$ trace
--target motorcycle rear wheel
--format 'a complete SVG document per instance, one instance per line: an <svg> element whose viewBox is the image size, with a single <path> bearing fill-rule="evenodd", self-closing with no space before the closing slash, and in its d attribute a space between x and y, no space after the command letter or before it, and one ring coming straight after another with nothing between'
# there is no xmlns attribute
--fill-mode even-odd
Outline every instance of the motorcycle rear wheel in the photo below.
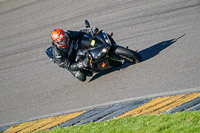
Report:
<svg viewBox="0 0 200 133"><path fill-rule="evenodd" d="M122 47L117 47L115 50L115 54L120 57L120 58L125 59L126 62L133 63L138 63L142 61L142 57L136 52L130 49Z"/></svg>

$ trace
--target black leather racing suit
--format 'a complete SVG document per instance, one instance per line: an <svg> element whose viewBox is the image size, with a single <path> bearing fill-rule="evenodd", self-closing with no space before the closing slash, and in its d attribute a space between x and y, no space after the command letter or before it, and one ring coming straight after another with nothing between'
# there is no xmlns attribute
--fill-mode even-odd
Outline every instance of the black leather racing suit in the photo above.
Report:
<svg viewBox="0 0 200 133"><path fill-rule="evenodd" d="M80 81L84 81L86 80L86 76L93 74L91 73L87 73L84 71L83 73L82 68L83 68L88 65L84 63L89 63L89 59L85 58L84 60L77 62L75 62L76 56L80 46L76 45L79 43L76 43L77 40L82 38L82 36L86 33L91 33L87 31L89 30L84 30L80 31L68 31L66 32L68 35L70 39L69 46L66 50L66 48L57 47L53 42L52 44L53 50L54 62L59 66L63 68L65 68L72 73L72 75L79 79Z"/></svg>

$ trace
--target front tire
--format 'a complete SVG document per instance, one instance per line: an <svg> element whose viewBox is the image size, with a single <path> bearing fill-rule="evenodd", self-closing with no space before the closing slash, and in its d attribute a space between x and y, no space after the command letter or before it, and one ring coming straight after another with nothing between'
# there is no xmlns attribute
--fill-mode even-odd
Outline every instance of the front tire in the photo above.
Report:
<svg viewBox="0 0 200 133"><path fill-rule="evenodd" d="M121 58L125 59L127 61L125 62L134 63L138 63L142 61L142 57L136 52L127 48L121 47L117 47L115 50L115 54Z"/></svg>

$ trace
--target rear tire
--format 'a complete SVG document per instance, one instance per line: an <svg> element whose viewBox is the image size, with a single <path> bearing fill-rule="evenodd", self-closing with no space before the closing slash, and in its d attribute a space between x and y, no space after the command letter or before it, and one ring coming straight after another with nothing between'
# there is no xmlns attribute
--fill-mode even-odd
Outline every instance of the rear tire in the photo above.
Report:
<svg viewBox="0 0 200 133"><path fill-rule="evenodd" d="M122 58L126 60L126 62L133 63L138 63L142 61L142 57L136 52L127 48L121 47L117 47L115 50L115 54Z"/></svg>

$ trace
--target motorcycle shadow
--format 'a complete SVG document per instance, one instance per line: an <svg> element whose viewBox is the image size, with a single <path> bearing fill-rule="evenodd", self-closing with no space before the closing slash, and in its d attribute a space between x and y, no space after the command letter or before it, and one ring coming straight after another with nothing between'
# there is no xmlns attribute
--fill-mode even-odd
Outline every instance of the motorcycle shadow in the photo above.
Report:
<svg viewBox="0 0 200 133"><path fill-rule="evenodd" d="M153 46L147 48L138 52L142 57L142 62L143 62L152 58L159 54L160 52L173 44L179 39L186 35L185 33L184 35L180 36L180 37L165 41L163 41L153 45ZM113 72L116 71L118 71L122 69L126 69L128 67L132 65L135 65L130 63L125 63L125 64L119 67L117 67L106 70L103 71L98 73L91 78L88 82L90 82L96 79L97 79L102 76Z"/></svg>

